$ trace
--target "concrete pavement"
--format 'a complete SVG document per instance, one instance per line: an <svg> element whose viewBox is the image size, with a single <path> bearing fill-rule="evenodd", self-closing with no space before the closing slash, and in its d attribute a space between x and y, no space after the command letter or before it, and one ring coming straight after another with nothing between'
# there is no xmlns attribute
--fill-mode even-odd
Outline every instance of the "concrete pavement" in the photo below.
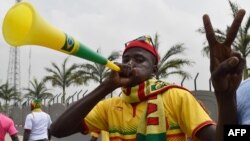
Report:
<svg viewBox="0 0 250 141"><path fill-rule="evenodd" d="M5 137L5 141L12 141L10 136L7 134ZM22 136L17 136L19 137L19 141L22 141Z"/></svg>
<svg viewBox="0 0 250 141"><path fill-rule="evenodd" d="M58 138L52 137L52 140L50 141L89 141L91 137L88 135L83 135L79 133L66 137L62 138ZM23 127L16 127L19 132L18 135L19 133L18 138L19 136L19 141L20 141L24 140L22 139L23 131ZM12 141L9 135L7 134L5 137L5 141ZM99 139L98 137L98 141L101 141L100 137Z"/></svg>
<svg viewBox="0 0 250 141"><path fill-rule="evenodd" d="M80 134L76 134L71 136L63 138L58 138L52 137L52 140L50 141L89 141L90 140L90 136L86 135L87 136L84 136ZM6 135L5 137L5 141L12 141L9 135ZM23 139L21 135L17 136L19 137L19 141L22 141ZM100 141L100 139L97 140Z"/></svg>

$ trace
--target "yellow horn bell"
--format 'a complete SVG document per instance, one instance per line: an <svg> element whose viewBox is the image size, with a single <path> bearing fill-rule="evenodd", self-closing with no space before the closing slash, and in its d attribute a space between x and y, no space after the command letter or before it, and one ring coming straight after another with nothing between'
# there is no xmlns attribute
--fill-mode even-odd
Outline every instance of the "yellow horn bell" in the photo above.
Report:
<svg viewBox="0 0 250 141"><path fill-rule="evenodd" d="M13 46L30 45L39 45L49 47L58 50L64 45L65 39L65 34L51 25L49 24L41 17L39 15L35 10L31 4L27 2L22 2L14 5L8 12L5 17L3 24L3 34L5 39L7 43Z"/></svg>
<svg viewBox="0 0 250 141"><path fill-rule="evenodd" d="M5 16L2 29L3 33L3 36L7 43L15 47L25 45L38 45L76 56L100 64L105 65L111 69L116 71L120 71L120 68L112 62L108 60L99 54L93 51L89 48L63 32L57 29L48 23L39 15L31 4L27 2L18 2L14 6L10 8Z"/></svg>

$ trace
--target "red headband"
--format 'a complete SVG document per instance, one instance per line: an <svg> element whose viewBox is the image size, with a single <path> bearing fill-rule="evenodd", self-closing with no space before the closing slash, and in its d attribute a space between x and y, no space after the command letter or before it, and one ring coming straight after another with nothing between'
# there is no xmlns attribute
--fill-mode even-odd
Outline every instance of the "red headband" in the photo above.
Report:
<svg viewBox="0 0 250 141"><path fill-rule="evenodd" d="M153 46L146 42L138 40L135 40L130 42L129 41L128 45L125 46L125 49L123 53L124 54L128 49L137 47L147 50L145 51L149 51L153 56L155 56L157 62L156 63L157 65L160 59L160 57L157 51L154 46Z"/></svg>

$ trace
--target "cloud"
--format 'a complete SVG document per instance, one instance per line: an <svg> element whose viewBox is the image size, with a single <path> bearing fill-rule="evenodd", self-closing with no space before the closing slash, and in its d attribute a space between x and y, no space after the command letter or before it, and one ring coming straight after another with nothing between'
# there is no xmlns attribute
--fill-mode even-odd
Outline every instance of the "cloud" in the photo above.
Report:
<svg viewBox="0 0 250 141"><path fill-rule="evenodd" d="M94 50L101 47L104 56L108 56L112 50L123 50L124 43L128 41L144 34L148 34L152 36L157 32L160 36L160 52L164 53L169 48L174 44L182 42L188 49L185 56L196 62L195 66L191 68L184 68L190 71L194 78L199 71L198 83L199 82L198 89L208 89L208 81L210 74L208 69L209 65L208 59L202 57L201 53L202 43L206 38L195 31L203 25L202 20L202 15L206 13L210 16L212 24L216 27L225 29L226 25L230 25L232 21L230 8L227 0L217 1L219 0L202 1L190 0L192 1L150 0L110 0L106 1L100 0L76 0L72 1L68 0L44 0L40 1L36 0L29 0L30 3L33 4L40 16L46 20L46 21L60 30L72 36L82 43ZM22 86L27 86L28 76L42 78L45 74L44 67L49 67L52 61L61 64L63 59L67 57L68 55L49 49L37 46L24 46L20 48L21 76ZM7 73L9 53L9 47L4 40L0 33L0 77L1 83L7 79ZM0 20L3 21L4 16L7 11L15 2L8 1L4 0L0 0ZM250 2L245 0L235 0L242 7L249 7ZM192 79L184 82L185 86L191 89L195 87ZM71 63L77 63L87 61L72 56ZM167 80L179 84L183 78L178 78L174 77ZM28 74L29 61L31 65L32 74ZM32 52L31 60L29 60L29 55L30 47ZM3 22L0 22L1 27Z"/></svg>

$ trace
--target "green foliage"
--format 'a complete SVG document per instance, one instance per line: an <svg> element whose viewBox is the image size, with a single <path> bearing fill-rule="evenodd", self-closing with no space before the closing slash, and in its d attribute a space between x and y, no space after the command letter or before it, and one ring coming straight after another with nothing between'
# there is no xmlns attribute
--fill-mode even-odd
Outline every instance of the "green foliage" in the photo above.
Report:
<svg viewBox="0 0 250 141"><path fill-rule="evenodd" d="M161 55L161 59L159 62L158 67L158 71L156 74L156 78L159 79L165 79L172 75L183 76L181 77L189 79L191 78L191 74L188 72L183 70L183 67L186 66L191 66L195 63L190 60L186 58L181 58L176 56L184 53L186 49L183 43L179 43L170 47L162 57ZM159 39L158 34L156 34L154 39L154 43L157 49L159 50L159 46L160 44L158 40Z"/></svg>
<svg viewBox="0 0 250 141"><path fill-rule="evenodd" d="M20 95L21 94L17 92L14 86L12 87L10 86L8 82L5 83L1 85L0 86L0 99L4 100L5 102L3 106L2 107L2 103L1 106L0 104L1 110L6 112L8 107L9 107L9 103L11 100L15 100L16 102L21 100Z"/></svg>
<svg viewBox="0 0 250 141"><path fill-rule="evenodd" d="M243 58L247 59L250 53L250 36L248 32L249 31L250 23L250 16L248 16L245 23L242 23L242 25L240 27L236 38L232 45L233 49L238 52L242 54ZM215 29L215 34L218 41L224 42L227 34L229 27L228 25L225 31L219 29ZM236 3L234 3L229 0L229 4L232 12L232 18L234 19L240 8L239 7ZM207 41L205 41L204 44L204 46L202 50L202 54L209 57L209 49ZM245 79L249 77L248 70L247 62L246 61L245 68L243 71L243 79ZM205 34L205 32L203 28L199 28L198 31L199 33L204 34Z"/></svg>
<svg viewBox="0 0 250 141"><path fill-rule="evenodd" d="M61 65L61 67L52 62L52 68L45 68L45 70L50 74L46 76L45 75L44 81L47 82L51 82L52 86L61 88L62 90L62 103L65 103L66 89L68 87L72 85L80 85L85 83L86 81L84 77L83 78L82 73L83 72L79 71L79 65L75 64L70 65L72 66L67 67L67 65L69 58L66 58Z"/></svg>
<svg viewBox="0 0 250 141"><path fill-rule="evenodd" d="M87 83L91 81L97 82L99 83L103 82L104 79L108 77L110 73L110 69L109 69L103 65L95 63L85 63L80 66L81 70L81 75L82 73L83 77L86 82ZM107 58L108 60L113 61L119 58L121 55L119 51L113 51ZM100 53L100 51L98 48L97 53Z"/></svg>
<svg viewBox="0 0 250 141"><path fill-rule="evenodd" d="M45 99L52 98L53 96L53 94L49 92L49 89L47 89L44 82L43 81L39 82L35 77L32 82L31 80L30 83L32 87L30 88L24 88L25 92L26 90L27 92L24 97L24 98L33 99Z"/></svg>

